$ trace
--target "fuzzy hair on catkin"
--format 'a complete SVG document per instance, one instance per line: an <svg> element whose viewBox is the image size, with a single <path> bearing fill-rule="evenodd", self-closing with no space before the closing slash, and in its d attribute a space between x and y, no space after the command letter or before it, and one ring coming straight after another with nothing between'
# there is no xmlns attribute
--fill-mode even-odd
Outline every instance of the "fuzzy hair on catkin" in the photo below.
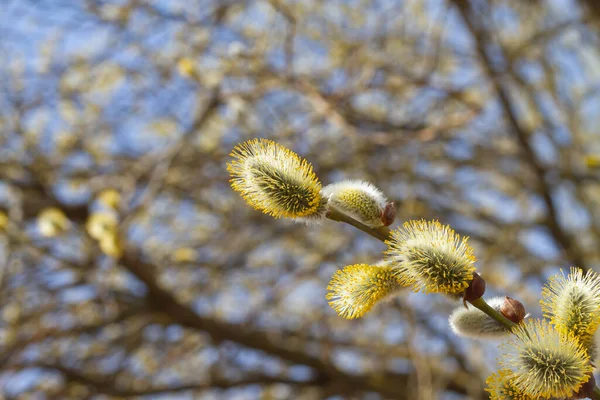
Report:
<svg viewBox="0 0 600 400"><path fill-rule="evenodd" d="M581 269L572 267L569 274L565 276L562 270L548 280L542 291L541 307L545 317L549 319L558 329L573 333L584 346L592 347L594 343L594 336L600 325L600 275L591 270L584 273Z"/></svg>
<svg viewBox="0 0 600 400"><path fill-rule="evenodd" d="M230 155L234 159L226 165L231 177L230 181L233 189L238 192L250 206L276 218L290 218L300 222L317 223L325 217L327 200L321 194L322 185L313 171L311 164L292 151L270 140L264 139L253 139L235 146Z"/></svg>
<svg viewBox="0 0 600 400"><path fill-rule="evenodd" d="M414 291L422 291L426 293L442 293L450 295L458 295L463 293L472 281L475 270L474 264L476 259L466 237L462 238L449 226L441 224L437 221L413 220L405 223L400 227L391 232L391 238L386 241L388 248L385 253L387 258L392 261L398 270L400 282L406 286L412 286Z"/></svg>
<svg viewBox="0 0 600 400"><path fill-rule="evenodd" d="M513 328L508 340L501 345L501 356L499 364L503 368L511 371L514 385L523 393L535 399L561 398L568 398L572 396L590 379L590 375L593 370L586 348L580 343L573 333L556 329L548 320L526 320Z"/></svg>
<svg viewBox="0 0 600 400"><path fill-rule="evenodd" d="M333 275L327 288L328 292L326 298L333 309L342 317L348 319L353 319L362 317L368 312L378 303L396 293L402 288L397 279L395 270L388 262L380 262L374 265L364 264L359 264L349 265L338 271Z"/></svg>
<svg viewBox="0 0 600 400"><path fill-rule="evenodd" d="M535 400L524 393L515 385L512 371L505 369L501 369L487 378L486 382L488 386L485 390L490 393L490 400Z"/></svg>
<svg viewBox="0 0 600 400"><path fill-rule="evenodd" d="M596 331L593 342L588 351L590 353L590 357L593 361L595 365L600 365L600 329Z"/></svg>
<svg viewBox="0 0 600 400"><path fill-rule="evenodd" d="M449 324L454 333L458 335L475 339L496 339L504 337L509 333L503 325L486 314L482 311L474 307L467 308L460 306L453 311L449 318ZM495 297L486 301L492 308L499 312L504 302L504 298L500 297Z"/></svg>
<svg viewBox="0 0 600 400"><path fill-rule="evenodd" d="M384 225L382 218L383 212L387 204L387 200L382 191L370 183L360 180L344 180L326 186L321 190L322 195L328 199L329 205L350 216L368 226L372 228L380 227Z"/></svg>

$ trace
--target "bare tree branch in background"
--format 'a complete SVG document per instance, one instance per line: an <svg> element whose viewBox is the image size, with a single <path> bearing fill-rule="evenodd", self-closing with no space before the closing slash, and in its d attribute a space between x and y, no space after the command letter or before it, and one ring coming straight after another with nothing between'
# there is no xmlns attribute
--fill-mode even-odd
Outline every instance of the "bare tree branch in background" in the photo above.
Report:
<svg viewBox="0 0 600 400"><path fill-rule="evenodd" d="M363 179L377 184L397 206L397 220L438 219L471 238L481 273L498 294L512 294L530 309L538 309L539 290L547 276L572 264L598 272L600 263L600 146L597 116L600 58L594 1L539 2L470 0L434 1L296 1L292 0L198 1L9 1L0 10L1 53L6 61L0 67L0 392L7 398L41 397L72 399L138 397L159 398L296 398L485 399L485 379L496 366L496 344L465 343L448 329L447 317L455 305L435 296L403 295L390 307L377 308L360 321L341 320L324 300L330 276L345 265L376 260L383 244L342 224L326 223L316 227L273 220L246 207L230 188L225 167L234 144L256 137L270 138L310 159L324 184L343 179Z"/></svg>

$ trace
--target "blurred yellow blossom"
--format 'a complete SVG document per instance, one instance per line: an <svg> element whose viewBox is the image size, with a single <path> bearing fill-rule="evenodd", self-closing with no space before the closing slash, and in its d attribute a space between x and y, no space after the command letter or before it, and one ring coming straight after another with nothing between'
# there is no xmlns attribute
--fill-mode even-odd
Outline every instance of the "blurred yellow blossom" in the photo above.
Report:
<svg viewBox="0 0 600 400"><path fill-rule="evenodd" d="M584 156L584 161L585 165L589 168L600 168L600 155L595 155L589 154Z"/></svg>
<svg viewBox="0 0 600 400"><path fill-rule="evenodd" d="M8 225L9 221L9 217L8 216L4 211L0 211L0 231L1 231L5 230Z"/></svg>
<svg viewBox="0 0 600 400"><path fill-rule="evenodd" d="M196 67L195 63L192 59L183 57L179 60L177 64L178 73L187 78L193 77L196 73Z"/></svg>
<svg viewBox="0 0 600 400"><path fill-rule="evenodd" d="M68 229L70 225L69 220L61 210L55 207L50 207L45 209L38 215L37 222L38 229L43 237L54 237L59 235Z"/></svg>
<svg viewBox="0 0 600 400"><path fill-rule="evenodd" d="M106 212L98 212L90 215L86 223L86 230L91 237L97 240L101 240L105 237L113 234L116 232L118 225L118 220L116 216L112 213Z"/></svg>
<svg viewBox="0 0 600 400"><path fill-rule="evenodd" d="M196 261L198 255L196 250L192 248L188 247L183 247L175 250L171 257L172 261L181 263L192 262Z"/></svg>
<svg viewBox="0 0 600 400"><path fill-rule="evenodd" d="M101 240L100 238L99 244L101 251L107 255L115 258L119 258L122 256L124 249L124 245L122 237L117 233L114 233L103 236Z"/></svg>
<svg viewBox="0 0 600 400"><path fill-rule="evenodd" d="M97 201L103 205L110 208L117 209L121 201L121 195L117 190L113 189L106 189L102 191L97 195Z"/></svg>

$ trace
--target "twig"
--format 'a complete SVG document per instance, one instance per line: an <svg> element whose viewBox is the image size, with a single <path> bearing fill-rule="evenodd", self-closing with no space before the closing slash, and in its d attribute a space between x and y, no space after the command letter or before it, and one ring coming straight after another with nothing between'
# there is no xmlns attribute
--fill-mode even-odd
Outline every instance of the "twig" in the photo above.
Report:
<svg viewBox="0 0 600 400"><path fill-rule="evenodd" d="M365 225L349 216L334 208L331 208L326 215L327 218L335 221L347 223L372 236L383 242L387 241L391 238L389 229L387 227L371 228ZM469 303L503 325L509 332L516 324L509 320L487 304L483 297L481 297Z"/></svg>
<svg viewBox="0 0 600 400"><path fill-rule="evenodd" d="M390 239L390 232L387 227L375 228L371 228L367 226L334 208L330 208L330 209L326 215L327 218L338 222L344 222L351 225L364 232L384 242Z"/></svg>
<svg viewBox="0 0 600 400"><path fill-rule="evenodd" d="M516 324L505 317L500 313L486 303L482 296L480 298L470 302L473 306L477 308L501 324L510 332Z"/></svg>

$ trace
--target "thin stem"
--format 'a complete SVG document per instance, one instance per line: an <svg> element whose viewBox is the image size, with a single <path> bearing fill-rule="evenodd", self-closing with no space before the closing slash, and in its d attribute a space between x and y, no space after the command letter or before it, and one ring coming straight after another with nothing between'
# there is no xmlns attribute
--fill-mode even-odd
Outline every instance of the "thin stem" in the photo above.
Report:
<svg viewBox="0 0 600 400"><path fill-rule="evenodd" d="M597 386L595 386L593 392L592 396L589 397L593 400L600 400L600 388Z"/></svg>
<svg viewBox="0 0 600 400"><path fill-rule="evenodd" d="M368 234L384 242L391 238L389 229L387 227L371 228L336 209L331 207L327 213L326 217L334 221L343 222L347 223ZM480 298L470 302L472 305L503 325L509 332L516 324L509 320L486 303L482 296Z"/></svg>
<svg viewBox="0 0 600 400"><path fill-rule="evenodd" d="M344 222L351 225L364 232L378 239L383 242L390 239L390 232L387 227L371 228L369 226L365 225L349 216L336 209L332 207L328 211L326 217L331 220L340 222Z"/></svg>
<svg viewBox="0 0 600 400"><path fill-rule="evenodd" d="M517 324L509 320L500 313L490 306L487 303L482 297L477 299L470 302L473 306L477 308L495 320L500 323L509 331Z"/></svg>

